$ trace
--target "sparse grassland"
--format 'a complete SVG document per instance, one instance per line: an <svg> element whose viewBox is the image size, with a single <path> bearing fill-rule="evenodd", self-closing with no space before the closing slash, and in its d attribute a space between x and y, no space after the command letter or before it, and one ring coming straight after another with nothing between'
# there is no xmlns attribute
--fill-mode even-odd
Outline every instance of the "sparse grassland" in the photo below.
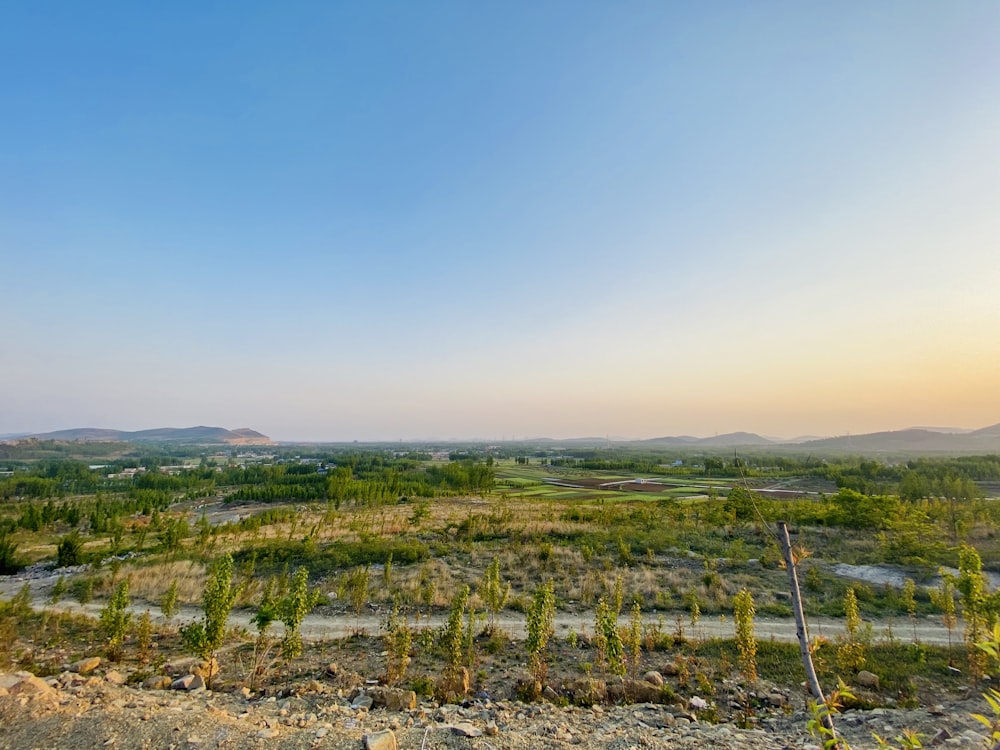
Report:
<svg viewBox="0 0 1000 750"><path fill-rule="evenodd" d="M735 674L738 656L731 641L712 641L701 635L700 620L732 617L734 595L743 588L752 592L757 616L789 617L788 592L771 526L778 518L792 523L797 541L809 554L799 565L808 615L843 618L845 596L853 598L863 619L879 619L878 637L866 633L865 667L880 673L884 696L916 701L933 685L958 690L962 680L947 669L948 662L964 658L957 648L906 643L909 618L941 618L938 566L958 564L956 548L927 541L954 533L979 550L987 572L1000 561L997 502L960 483L941 496L930 483L924 496L903 497L904 480L859 489L857 476L879 472L849 463L831 478L828 466L799 465L773 477L750 466L721 477L726 465L679 467L649 460L639 468L600 468L611 459L524 463L511 457L459 457L453 463L420 455L354 451L341 457L261 465L200 466L178 474L140 475L129 484L89 474L78 465L61 469L76 478L48 484L46 478L7 487L0 509L0 533L8 562L54 562L60 541L80 533L80 570L64 572L66 597L103 604L124 580L134 605L155 612L172 589L181 608L200 605L210 567L224 555L232 555L236 607L253 614L266 590L284 597L296 568L305 567L320 614L336 618L386 617L396 608L395 633L412 622L410 677L434 680L445 652L428 618L440 619L469 586L462 659L476 683L502 693L528 665L528 654L497 627L480 634L491 599L479 588L494 560L505 588L504 611L527 616L542 582L550 581L555 612L579 618L581 629L554 637L549 679L567 680L600 669L592 616L599 603L620 599L620 612L638 611L644 632L630 631L626 643L644 645L628 668L667 668L677 676L673 691L717 685ZM8 606L0 627L17 633L2 658L8 663L45 665L70 653L83 653L100 641L98 630L50 613L17 614ZM759 642L757 668L763 680L797 682L799 666L789 644ZM359 655L378 634L358 626L356 637L337 645L365 676L400 670ZM917 582L906 597L899 587L844 576L843 563L903 574ZM837 663L834 645L816 646L821 676L831 684L856 668ZM161 621L152 645L161 655L181 649L174 624ZM49 598L57 577L36 579L35 599ZM231 632L228 648L240 653L251 646L247 636ZM274 672L274 680L309 667L296 659ZM929 475L957 470L946 461L925 471ZM986 613L1000 609L995 595L982 604ZM229 665L229 682L241 679Z"/></svg>

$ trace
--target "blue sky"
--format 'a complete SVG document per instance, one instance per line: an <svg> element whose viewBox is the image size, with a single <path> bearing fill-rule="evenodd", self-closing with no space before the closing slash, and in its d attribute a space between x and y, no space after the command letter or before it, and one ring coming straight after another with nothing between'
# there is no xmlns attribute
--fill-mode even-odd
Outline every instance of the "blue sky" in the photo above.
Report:
<svg viewBox="0 0 1000 750"><path fill-rule="evenodd" d="M1000 419L1000 96L999 6L994 3L411 3L167 4L30 2L8 4L0 34L0 265L3 269L0 433L73 427L248 426L287 440L698 434L746 430L778 435L831 434L932 424L979 427Z"/></svg>

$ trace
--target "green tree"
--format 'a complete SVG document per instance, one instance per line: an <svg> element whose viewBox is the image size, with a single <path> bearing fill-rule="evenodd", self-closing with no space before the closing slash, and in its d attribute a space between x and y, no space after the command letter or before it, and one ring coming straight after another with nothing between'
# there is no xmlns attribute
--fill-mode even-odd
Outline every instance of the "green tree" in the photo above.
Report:
<svg viewBox="0 0 1000 750"><path fill-rule="evenodd" d="M224 639L227 620L240 589L233 584L233 561L231 555L227 554L217 561L207 580L203 596L203 615L202 619L181 628L182 640L186 647L208 663L206 684L210 688L217 665L215 655Z"/></svg>
<svg viewBox="0 0 1000 750"><path fill-rule="evenodd" d="M913 637L913 641L917 642L916 623L917 606L915 597L916 589L914 579L906 578L901 593L901 601L906 609L909 618L911 623Z"/></svg>
<svg viewBox="0 0 1000 750"><path fill-rule="evenodd" d="M83 543L78 532L74 530L60 539L57 548L57 564L59 568L64 567L80 565L82 562L82 555Z"/></svg>
<svg viewBox="0 0 1000 750"><path fill-rule="evenodd" d="M604 597L601 597L596 605L595 614L595 636L599 658L606 662L609 672L622 677L626 674L625 651L618 626L617 612L607 601Z"/></svg>
<svg viewBox="0 0 1000 750"><path fill-rule="evenodd" d="M982 560L974 547L962 544L959 549L959 573L956 584L962 606L962 618L965 625L965 638L969 668L974 678L978 680L985 676L986 664L985 654L977 645L984 640L988 628L986 607L987 589L985 576L982 571Z"/></svg>
<svg viewBox="0 0 1000 750"><path fill-rule="evenodd" d="M129 588L128 579L124 579L117 586L111 598L100 614L100 625L108 642L107 646L109 659L117 662L120 658L123 645L131 619L131 614L128 610L130 603L128 592Z"/></svg>
<svg viewBox="0 0 1000 750"><path fill-rule="evenodd" d="M547 663L545 657L545 650L554 630L555 600L552 581L548 580L536 588L530 605L526 614L526 628L527 632L526 647L529 657L529 668L536 681L544 682L547 672Z"/></svg>
<svg viewBox="0 0 1000 750"><path fill-rule="evenodd" d="M499 612L504 608L510 592L510 582L504 583L500 574L500 563L499 558L495 557L485 572L479 585L477 592L485 605L487 610L488 622L487 627L488 633L492 635L496 630L496 618Z"/></svg>
<svg viewBox="0 0 1000 750"><path fill-rule="evenodd" d="M735 637L739 658L740 670L749 691L757 679L757 665L756 661L757 643L754 632L755 606L751 591L742 588L737 594L734 600Z"/></svg>
<svg viewBox="0 0 1000 750"><path fill-rule="evenodd" d="M178 613L178 580L175 578L161 599L160 604L161 612L165 619L169 621Z"/></svg>

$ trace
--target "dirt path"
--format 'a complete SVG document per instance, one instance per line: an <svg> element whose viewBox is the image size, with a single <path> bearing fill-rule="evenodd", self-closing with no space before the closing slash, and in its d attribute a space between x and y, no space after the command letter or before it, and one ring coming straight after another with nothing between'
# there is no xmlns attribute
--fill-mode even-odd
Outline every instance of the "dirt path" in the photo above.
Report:
<svg viewBox="0 0 1000 750"><path fill-rule="evenodd" d="M371 635L378 635L388 616L388 611L366 612L358 619L353 614L325 607L306 616L301 627L302 637L312 640L336 639L349 635L359 629ZM930 645L949 645L948 630L938 622L926 619L917 620L915 629L905 618L890 622L886 620L870 621L873 638L881 639L894 638L902 642L919 642ZM685 636L701 639L734 637L734 623L730 616L702 618L693 629L686 615L679 617L674 613L658 615L646 613L643 618L645 625L661 627L665 633L676 633L680 629ZM796 641L795 623L793 619L756 618L755 631L758 640ZM593 613L587 612L577 614L558 612L554 621L556 637L566 637L572 632L583 635L592 633L594 628ZM84 614L97 618L104 604L97 601L83 605L67 598L53 605L46 596L33 596L32 606L37 609ZM831 639L845 632L844 621L832 618L811 618L808 623L810 636ZM498 625L515 639L525 638L525 617L521 614L507 611L498 616ZM253 631L253 610L234 610L229 619L229 626ZM156 624L166 624L157 604L138 602L129 608L137 616L148 610ZM183 624L201 618L200 608L186 606L173 619L173 624ZM411 622L418 627L440 627L446 622L446 614L436 614ZM957 643L962 634L953 631L952 640ZM273 625L275 633L281 633L281 623ZM0 591L1 596L10 597L16 589L12 592Z"/></svg>

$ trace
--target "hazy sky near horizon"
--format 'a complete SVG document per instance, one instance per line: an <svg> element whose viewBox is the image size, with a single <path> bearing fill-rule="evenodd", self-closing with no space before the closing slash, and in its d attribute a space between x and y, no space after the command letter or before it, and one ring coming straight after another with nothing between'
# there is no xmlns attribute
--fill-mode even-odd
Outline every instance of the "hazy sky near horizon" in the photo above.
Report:
<svg viewBox="0 0 1000 750"><path fill-rule="evenodd" d="M997 2L581 2L159 3L7 2L0 31L0 321L0 434L75 427L249 426L282 440L704 435L742 430L782 436L854 433L919 425L979 427L1000 421L1000 8Z"/></svg>

